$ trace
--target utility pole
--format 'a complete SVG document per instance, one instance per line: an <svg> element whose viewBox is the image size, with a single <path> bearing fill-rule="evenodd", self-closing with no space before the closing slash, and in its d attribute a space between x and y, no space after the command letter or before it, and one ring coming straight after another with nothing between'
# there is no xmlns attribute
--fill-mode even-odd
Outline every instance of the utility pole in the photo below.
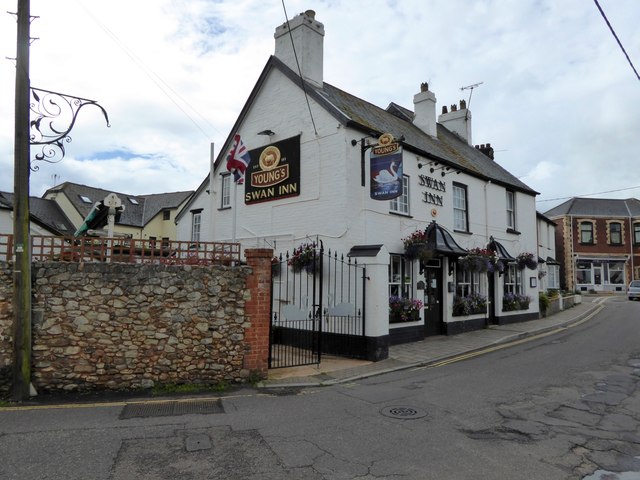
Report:
<svg viewBox="0 0 640 480"><path fill-rule="evenodd" d="M13 232L14 236L14 270L13 277L14 299L14 326L13 377L12 398L17 401L29 399L31 374L31 253L29 197L30 151L30 111L29 107L30 95L29 60L30 28L30 0L18 0L15 102L14 178Z"/></svg>

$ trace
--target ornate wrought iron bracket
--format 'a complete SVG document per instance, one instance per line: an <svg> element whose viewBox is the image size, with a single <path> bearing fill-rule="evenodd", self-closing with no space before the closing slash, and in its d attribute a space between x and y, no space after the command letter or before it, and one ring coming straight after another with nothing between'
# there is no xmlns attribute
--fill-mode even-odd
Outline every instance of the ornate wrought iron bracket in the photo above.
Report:
<svg viewBox="0 0 640 480"><path fill-rule="evenodd" d="M30 122L30 145L41 146L40 151L36 153L33 161L45 161L49 163L57 163L65 157L65 144L73 141L69 134L76 121L80 109L88 104L98 107L104 115L107 127L111 127L106 110L96 101L31 87L30 111L34 114ZM31 165L31 171L37 171L40 167Z"/></svg>

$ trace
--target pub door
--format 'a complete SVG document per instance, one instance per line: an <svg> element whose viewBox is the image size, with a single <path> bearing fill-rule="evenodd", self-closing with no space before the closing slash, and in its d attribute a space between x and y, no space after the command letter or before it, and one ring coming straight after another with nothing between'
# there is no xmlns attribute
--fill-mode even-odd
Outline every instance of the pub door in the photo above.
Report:
<svg viewBox="0 0 640 480"><path fill-rule="evenodd" d="M444 327L442 307L442 267L428 267L424 269L425 284L424 295L424 333L425 337L429 336L440 335L444 334Z"/></svg>

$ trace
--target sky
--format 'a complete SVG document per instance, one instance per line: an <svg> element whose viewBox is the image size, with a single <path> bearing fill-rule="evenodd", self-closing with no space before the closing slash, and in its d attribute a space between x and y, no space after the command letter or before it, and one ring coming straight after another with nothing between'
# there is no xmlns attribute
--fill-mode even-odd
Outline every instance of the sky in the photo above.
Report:
<svg viewBox="0 0 640 480"><path fill-rule="evenodd" d="M413 109L413 97L425 80L437 98L437 109L466 99L472 114L472 143L491 143L497 162L537 192L537 209L542 213L575 195L596 198L640 198L640 82L593 0L284 0L288 19L307 9L316 10L316 19L324 24L324 81L383 108L391 102ZM81 108L63 159L57 163L33 162L39 169L30 174L30 195L40 196L53 185L67 181L134 195L195 190L207 175L212 142L217 155L274 48L273 32L286 18L282 0L92 0L31 0L31 25L30 86L97 101L108 113L110 128L95 105ZM16 21L8 12L17 11L17 0L0 0L0 191L13 191L13 161ZM640 71L640 0L598 0L636 69ZM478 84L473 90L462 88Z"/></svg>

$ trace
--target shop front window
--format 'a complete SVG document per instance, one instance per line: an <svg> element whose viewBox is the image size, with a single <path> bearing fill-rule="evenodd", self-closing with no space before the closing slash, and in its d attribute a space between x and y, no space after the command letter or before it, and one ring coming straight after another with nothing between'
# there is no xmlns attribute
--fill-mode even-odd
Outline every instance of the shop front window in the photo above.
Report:
<svg viewBox="0 0 640 480"><path fill-rule="evenodd" d="M593 284L592 277L592 271L590 262L578 262L576 269L576 280L577 284Z"/></svg>
<svg viewBox="0 0 640 480"><path fill-rule="evenodd" d="M624 276L624 262L610 262L609 265L609 284L621 285L625 283Z"/></svg>

